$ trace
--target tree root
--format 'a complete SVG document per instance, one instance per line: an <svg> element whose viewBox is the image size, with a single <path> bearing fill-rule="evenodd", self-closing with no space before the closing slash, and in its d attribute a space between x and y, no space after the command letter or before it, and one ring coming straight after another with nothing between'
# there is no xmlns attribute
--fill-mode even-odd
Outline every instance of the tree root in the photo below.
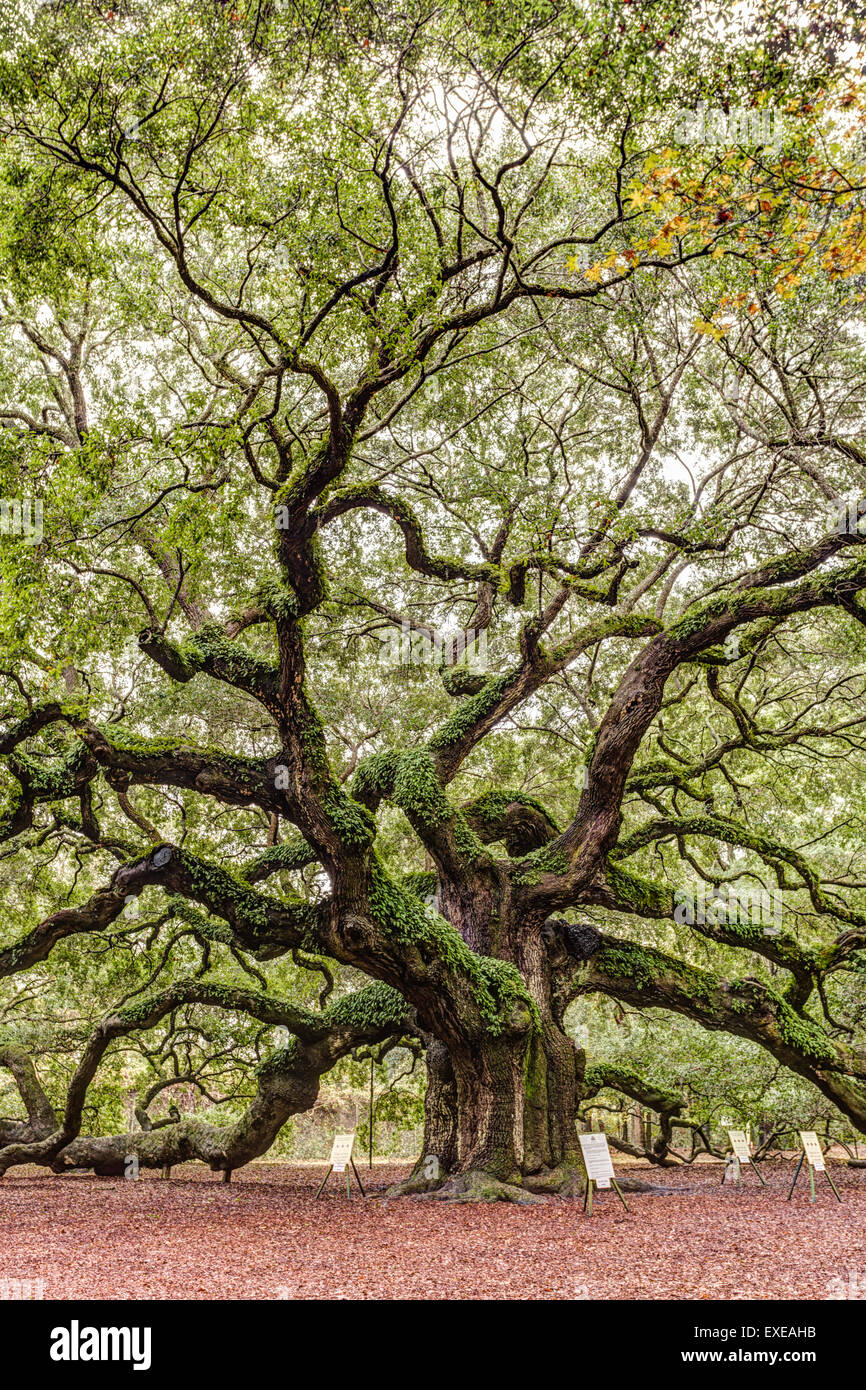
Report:
<svg viewBox="0 0 866 1390"><path fill-rule="evenodd" d="M523 1180L524 1186L533 1192L558 1196L564 1198L582 1198L585 1184L583 1172L577 1163L564 1163L550 1169L544 1169L537 1173L525 1176Z"/></svg>
<svg viewBox="0 0 866 1390"><path fill-rule="evenodd" d="M425 1178L420 1170L388 1188L382 1195L385 1199L405 1196L458 1203L500 1201L506 1201L521 1205L539 1204L550 1196L566 1199L583 1199L585 1180L581 1167L567 1163L511 1182L501 1180L482 1170L473 1170L432 1179ZM649 1183L635 1177L623 1177L616 1180L624 1192L657 1195L670 1195L691 1192L697 1188Z"/></svg>
<svg viewBox="0 0 866 1390"><path fill-rule="evenodd" d="M460 1173L432 1180L414 1176L389 1188L384 1194L385 1198L405 1196L457 1203L505 1201L520 1205L538 1204L544 1202L544 1197L533 1193L518 1183L505 1182L482 1170L471 1170L465 1173Z"/></svg>

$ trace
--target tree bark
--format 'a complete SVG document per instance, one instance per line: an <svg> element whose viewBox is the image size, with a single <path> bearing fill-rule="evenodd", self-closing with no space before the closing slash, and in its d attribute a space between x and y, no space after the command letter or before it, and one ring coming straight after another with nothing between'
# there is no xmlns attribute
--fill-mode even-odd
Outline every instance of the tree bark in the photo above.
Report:
<svg viewBox="0 0 866 1390"><path fill-rule="evenodd" d="M423 1152L412 1183L422 1176L425 1156L436 1155L446 1176L481 1172L504 1184L573 1186L579 1157L575 1120L584 1060L562 1026L562 1002L556 999L550 952L562 951L562 940L555 930L539 930L542 924L525 921L506 902L489 893L474 898L467 913L454 895L449 899L452 924L463 922L476 950L482 937L491 956L517 966L536 1009L531 1028L495 1033L468 1031L465 1039L458 1038L447 1045L435 1037L428 1040L427 1059L428 1084Z"/></svg>

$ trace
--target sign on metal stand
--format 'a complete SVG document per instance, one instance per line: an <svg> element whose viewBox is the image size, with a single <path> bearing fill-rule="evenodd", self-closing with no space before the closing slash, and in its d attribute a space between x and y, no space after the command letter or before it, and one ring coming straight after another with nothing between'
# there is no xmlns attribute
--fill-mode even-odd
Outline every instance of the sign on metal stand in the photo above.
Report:
<svg viewBox="0 0 866 1390"><path fill-rule="evenodd" d="M609 1189L613 1186L627 1212L629 1211L626 1201L616 1181L606 1135L602 1133L579 1134L579 1139L587 1178L583 1209L591 1217L593 1206L593 1189Z"/></svg>
<svg viewBox="0 0 866 1390"><path fill-rule="evenodd" d="M815 1187L815 1172L824 1172L836 1198L841 1203L842 1199L825 1165L824 1156L817 1135L814 1131L800 1131L800 1136L803 1147L803 1152L800 1156L787 1201L791 1200L798 1177L804 1161L807 1161L810 1186L810 1200L814 1203L816 1198Z"/></svg>
<svg viewBox="0 0 866 1390"><path fill-rule="evenodd" d="M362 1196L366 1196L364 1189L352 1156L355 1137L354 1133L335 1134L329 1161L330 1165L315 1196L318 1200L332 1171L340 1173L345 1172L347 1196L351 1197L349 1166L350 1164Z"/></svg>
<svg viewBox="0 0 866 1390"><path fill-rule="evenodd" d="M731 1158L726 1161L720 1185L724 1184L729 1170L729 1166L733 1166L738 1187L742 1188L741 1171L743 1163L749 1164L762 1185L766 1186L765 1180L753 1161L750 1149L748 1135L743 1131L728 1129L727 1131L732 1152Z"/></svg>

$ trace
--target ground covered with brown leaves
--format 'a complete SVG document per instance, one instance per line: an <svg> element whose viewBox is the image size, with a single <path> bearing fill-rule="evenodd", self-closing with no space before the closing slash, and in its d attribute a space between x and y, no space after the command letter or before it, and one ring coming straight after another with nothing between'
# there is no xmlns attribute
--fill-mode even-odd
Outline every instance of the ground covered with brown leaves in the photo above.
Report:
<svg viewBox="0 0 866 1390"><path fill-rule="evenodd" d="M12 1170L0 1183L0 1294L10 1280L43 1280L45 1299L707 1299L790 1298L806 1300L866 1296L866 1171L832 1167L844 1202L839 1205L821 1176L814 1207L802 1173L794 1199L786 1202L793 1162L764 1165L766 1190L747 1172L742 1190L719 1186L720 1169L714 1166L669 1172L629 1167L628 1174L677 1186L674 1195L628 1194L629 1215L612 1192L599 1194L592 1219L582 1214L580 1203L551 1198L538 1205L449 1205L416 1199L361 1198L333 1174L320 1201L313 1200L325 1167L255 1164L237 1173L229 1186L202 1168L177 1168L169 1181L144 1173L138 1182L79 1175L49 1176L31 1169ZM379 1165L359 1169L368 1191L378 1194L409 1169Z"/></svg>

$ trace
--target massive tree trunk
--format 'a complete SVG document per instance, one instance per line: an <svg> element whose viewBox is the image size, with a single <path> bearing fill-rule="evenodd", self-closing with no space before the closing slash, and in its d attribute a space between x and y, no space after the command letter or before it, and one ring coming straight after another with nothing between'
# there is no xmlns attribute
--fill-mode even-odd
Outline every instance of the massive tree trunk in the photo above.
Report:
<svg viewBox="0 0 866 1390"><path fill-rule="evenodd" d="M446 1180L485 1176L497 1183L533 1189L575 1189L578 1161L575 1119L577 1091L577 1056L573 1043L552 1020L527 1039L494 1039L478 1049L449 1049L436 1039L428 1049L428 1084L422 1154L407 1187L409 1191L444 1183L446 1192L465 1189ZM428 1163L434 1155L439 1165ZM504 1195L492 1188L491 1195Z"/></svg>
<svg viewBox="0 0 866 1390"><path fill-rule="evenodd" d="M487 882L483 888L471 882L440 890L439 906L473 949L517 969L534 1007L530 1026L520 1012L514 1027L479 1031L475 1018L470 1019L461 1038L459 1011L448 1042L432 1035L427 1041L427 1090L423 1151L408 1187L435 1186L433 1156L438 1159L440 1178L448 1194L465 1189L447 1179L484 1175L497 1183L531 1188L575 1190L579 1160L575 1119L583 1057L563 1028L564 1001L557 995L552 964L563 952L562 924L547 924L523 916L508 884ZM476 1196L484 1183L474 1182Z"/></svg>
<svg viewBox="0 0 866 1390"><path fill-rule="evenodd" d="M581 1185L575 1119L580 1058L570 1038L550 1019L524 1041L498 1040L478 1052L452 1053L436 1040L428 1049L428 1085L422 1154L411 1178L397 1190L440 1190L443 1196L494 1196L522 1200L520 1192L555 1191L573 1194ZM439 1165L429 1164L434 1155Z"/></svg>

